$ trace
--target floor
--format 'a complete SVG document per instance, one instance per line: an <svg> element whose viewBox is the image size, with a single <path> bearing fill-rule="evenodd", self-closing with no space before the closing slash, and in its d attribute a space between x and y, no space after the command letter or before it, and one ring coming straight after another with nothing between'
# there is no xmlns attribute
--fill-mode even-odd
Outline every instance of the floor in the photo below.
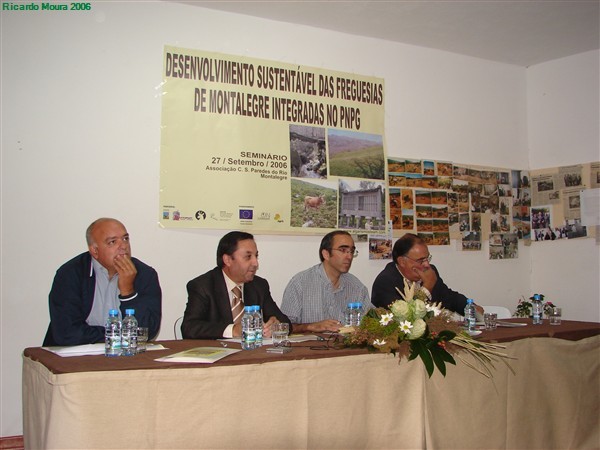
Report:
<svg viewBox="0 0 600 450"><path fill-rule="evenodd" d="M24 445L23 436L12 436L8 437L0 437L0 450L24 450Z"/></svg>

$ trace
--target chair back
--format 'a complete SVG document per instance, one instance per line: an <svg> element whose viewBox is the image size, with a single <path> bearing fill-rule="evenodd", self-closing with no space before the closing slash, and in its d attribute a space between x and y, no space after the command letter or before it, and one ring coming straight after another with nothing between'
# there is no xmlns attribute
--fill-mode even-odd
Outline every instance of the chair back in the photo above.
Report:
<svg viewBox="0 0 600 450"><path fill-rule="evenodd" d="M497 319L508 319L512 317L512 315L509 309L505 307L501 306L486 306L482 305L483 308L486 313L496 313L497 315Z"/></svg>
<svg viewBox="0 0 600 450"><path fill-rule="evenodd" d="M180 326L183 319L183 316L180 316L174 323L174 324L173 328L175 340L181 340L182 338Z"/></svg>

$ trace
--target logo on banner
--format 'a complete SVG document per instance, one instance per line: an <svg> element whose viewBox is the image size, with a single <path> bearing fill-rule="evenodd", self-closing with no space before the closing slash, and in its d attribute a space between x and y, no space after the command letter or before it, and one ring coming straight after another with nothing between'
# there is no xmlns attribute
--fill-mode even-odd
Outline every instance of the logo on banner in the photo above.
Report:
<svg viewBox="0 0 600 450"><path fill-rule="evenodd" d="M197 220L204 219L205 221L206 217L206 213L204 211L200 210L195 213L195 217Z"/></svg>
<svg viewBox="0 0 600 450"><path fill-rule="evenodd" d="M239 219L244 220L252 220L253 218L253 210L249 209L240 209L239 212Z"/></svg>
<svg viewBox="0 0 600 450"><path fill-rule="evenodd" d="M163 220L169 220L170 216L170 212L168 210L164 210L163 213Z"/></svg>
<svg viewBox="0 0 600 450"><path fill-rule="evenodd" d="M175 221L179 221L180 219L180 212L178 211L174 211L173 214L173 220Z"/></svg>

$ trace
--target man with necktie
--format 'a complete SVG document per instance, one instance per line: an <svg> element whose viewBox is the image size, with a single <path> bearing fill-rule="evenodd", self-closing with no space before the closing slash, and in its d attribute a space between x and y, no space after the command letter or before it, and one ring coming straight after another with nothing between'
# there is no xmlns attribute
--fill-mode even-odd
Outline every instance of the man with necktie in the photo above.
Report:
<svg viewBox="0 0 600 450"><path fill-rule="evenodd" d="M263 334L266 338L271 336L271 326L278 322L290 322L287 316L283 314L272 298L268 282L255 274L259 268L257 247L252 234L239 231L232 231L221 238L217 250L217 267L187 283L188 300L181 327L183 339L213 339L235 337L241 337L241 320L244 306L260 305L264 323Z"/></svg>

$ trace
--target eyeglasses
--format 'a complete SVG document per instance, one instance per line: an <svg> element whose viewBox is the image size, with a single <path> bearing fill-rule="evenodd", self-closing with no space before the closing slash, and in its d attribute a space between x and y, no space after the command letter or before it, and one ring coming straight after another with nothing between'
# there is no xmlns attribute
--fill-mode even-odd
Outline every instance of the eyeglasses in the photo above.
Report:
<svg viewBox="0 0 600 450"><path fill-rule="evenodd" d="M331 250L336 250L344 254L345 255L352 255L353 259L357 257L359 252L357 251L355 247L340 247L338 248L334 248Z"/></svg>
<svg viewBox="0 0 600 450"><path fill-rule="evenodd" d="M418 259L414 259L407 256L401 256L412 261L419 264L424 264L425 262L429 263L432 259L432 255L430 254L426 257Z"/></svg>

